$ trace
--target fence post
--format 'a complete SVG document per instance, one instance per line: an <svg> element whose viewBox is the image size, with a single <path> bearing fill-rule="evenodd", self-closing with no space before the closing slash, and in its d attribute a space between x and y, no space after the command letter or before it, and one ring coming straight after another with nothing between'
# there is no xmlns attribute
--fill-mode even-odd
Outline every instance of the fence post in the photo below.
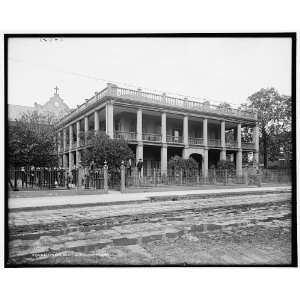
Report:
<svg viewBox="0 0 300 300"><path fill-rule="evenodd" d="M104 192L107 193L108 191L108 168L107 163L105 160L103 169L104 183Z"/></svg>
<svg viewBox="0 0 300 300"><path fill-rule="evenodd" d="M121 193L125 192L125 171L124 160L123 162L122 160L120 169L121 171L121 180L120 191Z"/></svg>

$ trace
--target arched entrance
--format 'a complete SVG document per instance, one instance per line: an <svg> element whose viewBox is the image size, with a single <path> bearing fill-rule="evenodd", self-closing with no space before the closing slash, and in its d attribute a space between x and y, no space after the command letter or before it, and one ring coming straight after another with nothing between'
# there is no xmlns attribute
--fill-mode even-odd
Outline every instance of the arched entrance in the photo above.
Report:
<svg viewBox="0 0 300 300"><path fill-rule="evenodd" d="M198 164L198 174L201 175L202 168L202 164L203 158L202 160L202 155L197 153L191 153L189 157L194 159Z"/></svg>

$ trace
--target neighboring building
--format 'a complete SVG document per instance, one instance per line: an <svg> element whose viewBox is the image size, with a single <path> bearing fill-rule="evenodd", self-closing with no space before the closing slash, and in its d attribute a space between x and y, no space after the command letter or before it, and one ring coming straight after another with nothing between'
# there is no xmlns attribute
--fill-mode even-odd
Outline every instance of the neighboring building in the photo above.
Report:
<svg viewBox="0 0 300 300"><path fill-rule="evenodd" d="M41 105L35 102L33 107L29 106L15 105L9 104L8 107L8 118L10 122L14 122L14 121L19 119L23 116L22 115L30 113L37 112L46 118L50 116L57 120L61 119L62 117L71 111L71 110L61 97L60 97L58 93L58 89L56 86L54 95L43 105Z"/></svg>
<svg viewBox="0 0 300 300"><path fill-rule="evenodd" d="M57 124L59 161L61 166L70 169L75 165L79 166L82 149L89 148L89 137L99 131L103 131L112 138L117 139L125 138L135 154L137 160L141 158L144 163L144 175L150 168L160 168L162 174L167 173L167 162L173 155L179 155L185 158L193 157L198 163L204 177L208 176L208 168L229 157L235 161L237 174L242 175L242 154L248 152L254 153L254 162L258 162L259 145L258 141L257 118L256 112L243 111L231 108L214 106L207 102L190 101L186 98L182 99L170 97L165 94L157 94L145 92L141 90L131 90L108 84L106 88L92 97L83 104L60 120ZM253 143L241 143L241 129L245 126L253 128ZM226 141L225 136L227 131L234 130L234 140Z"/></svg>

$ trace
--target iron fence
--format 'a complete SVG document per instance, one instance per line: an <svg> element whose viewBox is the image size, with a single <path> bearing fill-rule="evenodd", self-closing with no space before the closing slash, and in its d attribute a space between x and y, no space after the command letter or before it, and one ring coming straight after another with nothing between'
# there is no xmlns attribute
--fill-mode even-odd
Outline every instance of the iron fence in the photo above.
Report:
<svg viewBox="0 0 300 300"><path fill-rule="evenodd" d="M71 174L63 169L54 167L49 168L45 167L22 167L18 168L10 168L8 172L9 187L14 190L35 190L46 189L69 188L73 186L73 185L77 185L78 176L76 170L72 171L72 174Z"/></svg>
<svg viewBox="0 0 300 300"><path fill-rule="evenodd" d="M162 173L160 169L148 169L145 175L136 168L127 169L125 173L125 187L148 187L170 185L177 185L194 186L208 184L242 184L246 183L246 176L237 176L236 172L235 170L227 171L229 170L209 169L206 177L203 175L201 170L195 169L186 170L182 169L169 169L166 173Z"/></svg>

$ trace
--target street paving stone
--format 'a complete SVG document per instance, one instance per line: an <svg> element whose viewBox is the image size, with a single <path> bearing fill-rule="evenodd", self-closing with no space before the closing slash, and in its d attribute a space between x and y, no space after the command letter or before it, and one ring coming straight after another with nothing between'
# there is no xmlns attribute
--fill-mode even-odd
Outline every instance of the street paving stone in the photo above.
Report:
<svg viewBox="0 0 300 300"><path fill-rule="evenodd" d="M10 235L9 249L11 262L16 264L21 263L31 263L122 264L241 264L290 263L290 209L291 193L284 194L235 196L201 200L197 201L186 200L117 205L113 206L70 208L9 213ZM276 239L267 238L275 232ZM257 231L261 240L257 240ZM74 257L70 258L68 254L72 253ZM281 243L281 236L285 243ZM271 243L270 249L266 247Z"/></svg>

